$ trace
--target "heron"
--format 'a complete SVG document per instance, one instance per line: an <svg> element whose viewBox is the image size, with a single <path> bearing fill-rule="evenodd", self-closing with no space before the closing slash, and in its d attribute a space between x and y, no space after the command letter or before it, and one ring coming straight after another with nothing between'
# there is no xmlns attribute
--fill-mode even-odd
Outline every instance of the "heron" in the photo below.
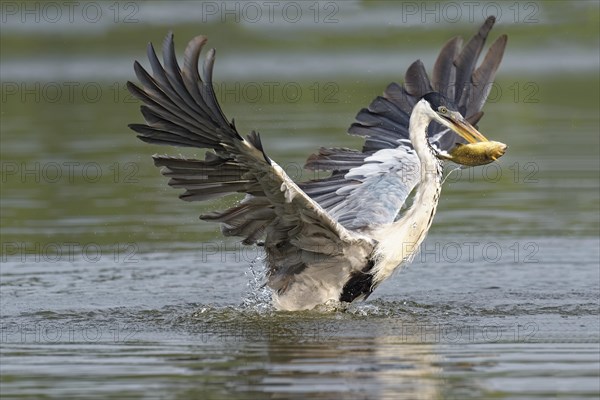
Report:
<svg viewBox="0 0 600 400"><path fill-rule="evenodd" d="M305 169L328 172L326 177L295 183L278 163L267 155L259 133L252 131L244 137L239 133L234 120L228 120L218 103L213 85L214 48L206 53L200 74L199 61L207 37L194 37L185 48L181 69L175 55L173 33L168 33L163 44L163 64L159 60L152 45L148 44L147 52L152 74L135 61L134 70L141 86L127 82L128 91L142 102L141 111L146 123L128 125L146 143L207 149L203 159L154 154L153 159L172 187L186 189L179 197L186 201L206 201L237 193L246 195L237 203L228 209L201 214L200 219L220 223L222 234L241 238L243 244L263 246L266 265L265 284L271 289L273 306L279 310L306 310L332 302L350 302L367 299L375 289L395 271L411 261L429 231L437 207L443 180L443 164L449 161L469 166L492 162L503 155L507 146L499 142L490 141L478 131L477 125L506 46L507 36L503 34L490 46L481 64L476 64L496 18L490 16L465 46L460 36L450 39L442 48L435 62L431 80L420 60L415 61L406 72L403 85L392 83L367 108L361 109L347 133L365 138L362 149L322 148L307 158Z"/></svg>

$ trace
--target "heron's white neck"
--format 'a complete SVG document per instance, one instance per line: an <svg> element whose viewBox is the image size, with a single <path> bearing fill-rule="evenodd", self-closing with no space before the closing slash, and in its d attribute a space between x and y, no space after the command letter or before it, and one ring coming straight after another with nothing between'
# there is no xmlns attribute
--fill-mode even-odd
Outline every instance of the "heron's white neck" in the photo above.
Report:
<svg viewBox="0 0 600 400"><path fill-rule="evenodd" d="M425 238L434 216L438 202L441 186L442 169L441 164L435 156L428 142L426 131L432 119L431 111L425 100L421 100L415 106L411 114L409 125L409 132L411 142L420 162L420 183L417 188L412 205L399 220L378 229L374 234L378 244L375 251L376 261L373 271L374 276L373 283L377 284L384 280L397 268L402 264L409 261L413 258L422 242Z"/></svg>

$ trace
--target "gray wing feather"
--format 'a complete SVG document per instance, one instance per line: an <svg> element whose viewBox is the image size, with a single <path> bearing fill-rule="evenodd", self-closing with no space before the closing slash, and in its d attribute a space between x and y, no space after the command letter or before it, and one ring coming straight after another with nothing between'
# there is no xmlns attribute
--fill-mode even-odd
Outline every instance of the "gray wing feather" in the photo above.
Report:
<svg viewBox="0 0 600 400"><path fill-rule="evenodd" d="M472 37L467 43L454 61L456 69L455 96L455 101L459 106L459 110L464 116L466 109L461 108L461 104L464 108L468 99L468 94L470 91L470 87L469 83L479 57L485 43L487 37L495 22L495 17L489 16L479 30L477 34Z"/></svg>
<svg viewBox="0 0 600 400"><path fill-rule="evenodd" d="M413 151L407 152L401 148L383 150L379 151L369 158L367 163L358 168L354 168L346 174L346 179L362 182L362 185L346 186L338 190L338 194L346 198L328 211L343 225L355 228L374 226L391 222L398 212L398 199L406 199L418 181L420 174L418 159Z"/></svg>
<svg viewBox="0 0 600 400"><path fill-rule="evenodd" d="M472 85L474 89L472 98L467 106L466 115L470 117L481 111L492 88L492 84L494 80L496 72L502 59L507 42L507 35L502 35L492 44L480 66L474 72L472 76Z"/></svg>
<svg viewBox="0 0 600 400"><path fill-rule="evenodd" d="M454 61L459 53L463 38L457 37L451 39L444 45L437 58L433 70L432 81L433 89L451 99L455 99L454 87L456 71L454 64Z"/></svg>
<svg viewBox="0 0 600 400"><path fill-rule="evenodd" d="M410 95L402 85L401 87L398 83L392 82L387 87L384 92L384 98L385 98L394 104L408 116L409 116L412 110L418 99Z"/></svg>
<svg viewBox="0 0 600 400"><path fill-rule="evenodd" d="M310 170L334 170L345 169L349 170L353 168L358 167L363 164L366 154L357 150L342 148L335 148L331 149L327 148L320 148L318 153L309 157L306 162L305 167Z"/></svg>
<svg viewBox="0 0 600 400"><path fill-rule="evenodd" d="M477 61L496 18L489 16L476 35L461 49L462 39L457 37L449 40L442 48L434 66L432 80L428 76L422 61L416 61L406 71L404 84L391 83L385 90L383 96L378 97L366 108L359 111L356 118L357 122L351 125L348 133L366 138L361 152L348 149L320 149L318 153L311 155L306 163L306 168L332 171L332 177L301 183L303 190L314 199L345 227L356 230L367 229L376 225L394 221L407 198L420 180L420 167L418 158L411 147L408 130L410 115L415 104L423 95L434 90L440 92L456 102L461 112L472 124L476 124L483 115L482 108L486 100L506 45L506 35L501 36L490 48L479 68L475 69ZM458 143L466 142L460 136L436 123L431 123L428 129L429 142L440 151L448 151Z"/></svg>
<svg viewBox="0 0 600 400"><path fill-rule="evenodd" d="M405 77L404 86L408 94L418 99L429 92L433 91L431 83L425 69L425 67L421 60L418 60L409 66L406 72Z"/></svg>
<svg viewBox="0 0 600 400"><path fill-rule="evenodd" d="M325 272L339 280L331 284L342 284L353 271L363 268L373 247L371 242L345 228L333 219L322 207L303 192L265 152L258 133L252 131L245 140L237 131L233 122L228 122L217 101L212 83L212 74L215 57L214 49L209 51L204 62L202 77L198 71L198 58L206 41L205 37L197 37L190 42L185 51L184 70L180 70L174 53L173 35L169 33L163 45L163 67L158 59L152 45L148 45L148 55L153 75L148 74L137 61L134 68L143 88L128 82L129 91L144 103L140 108L147 123L130 125L141 140L151 143L212 149L203 160L154 155L154 162L169 179L169 186L186 189L179 197L187 201L203 201L235 193L246 193L246 197L236 206L223 211L204 214L201 219L221 222L224 235L243 237L246 244L255 243L264 236L269 270L269 285L282 294L296 281L319 275L322 268L335 266L334 272ZM338 162L346 162L348 166L356 165L357 156L349 151L347 157L332 156ZM298 276L309 267L315 274Z"/></svg>

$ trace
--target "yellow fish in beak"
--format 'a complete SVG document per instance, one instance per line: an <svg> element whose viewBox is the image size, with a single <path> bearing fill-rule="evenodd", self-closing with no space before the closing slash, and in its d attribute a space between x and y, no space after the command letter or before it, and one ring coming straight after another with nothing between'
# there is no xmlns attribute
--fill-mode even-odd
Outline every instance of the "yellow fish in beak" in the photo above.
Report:
<svg viewBox="0 0 600 400"><path fill-rule="evenodd" d="M490 141L484 136L472 125L457 112L446 113L450 115L449 121L451 129L470 143L464 144L458 143L446 155L442 155L441 158L449 160L461 165L474 166L489 164L504 155L508 146L503 143L495 141Z"/></svg>

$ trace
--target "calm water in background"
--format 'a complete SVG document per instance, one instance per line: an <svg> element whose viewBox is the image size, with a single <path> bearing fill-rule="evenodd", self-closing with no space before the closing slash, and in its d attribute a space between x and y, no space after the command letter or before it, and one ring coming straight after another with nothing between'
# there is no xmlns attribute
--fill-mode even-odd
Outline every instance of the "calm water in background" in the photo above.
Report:
<svg viewBox="0 0 600 400"><path fill-rule="evenodd" d="M273 22L240 9L240 19L219 16L223 4L215 1L217 8L149 2L107 4L97 24L80 17L56 19L48 8L38 21L11 16L2 27L0 74L2 79L1 142L2 170L0 386L2 397L47 398L393 398L596 398L599 393L599 225L598 6L594 3L518 3L502 6L503 15L490 38L509 33L509 46L480 129L489 137L510 144L509 152L495 165L456 172L448 178L431 234L412 265L385 283L368 302L336 310L278 314L268 307L268 294L260 288L261 253L220 237L217 226L198 221L197 214L219 206L182 203L151 163L151 153L179 154L180 150L144 145L125 126L141 120L137 105L124 91L124 81L133 78L132 59L144 60L144 46L150 39L159 47L166 30L174 29L180 54L188 38L203 32L218 51L215 79L224 110L243 133L255 128L261 132L267 152L297 180L314 177L300 169L305 157L320 146L360 147L360 140L343 134L359 109L367 105L391 81L401 81L406 66L420 57L430 69L441 44L455 34L470 35L481 21L453 23L449 9L439 8L439 19L387 3L322 3L306 9L295 24L275 12Z"/></svg>

